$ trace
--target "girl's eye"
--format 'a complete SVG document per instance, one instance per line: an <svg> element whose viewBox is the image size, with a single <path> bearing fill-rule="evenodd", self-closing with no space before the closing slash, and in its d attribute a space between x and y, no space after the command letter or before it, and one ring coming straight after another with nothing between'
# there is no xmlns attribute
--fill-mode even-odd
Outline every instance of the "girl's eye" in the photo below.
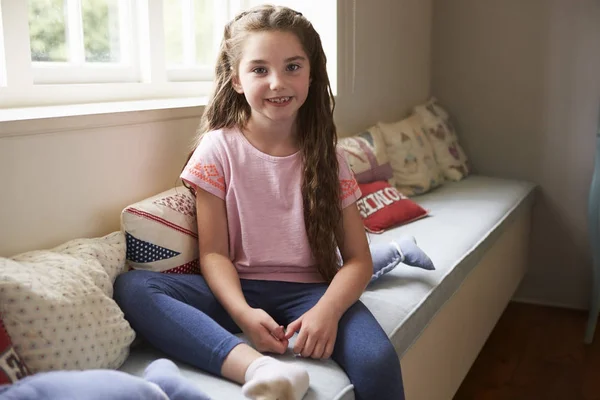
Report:
<svg viewBox="0 0 600 400"><path fill-rule="evenodd" d="M289 64L287 68L288 70L289 71L295 71L299 69L301 67L297 64L290 64L290 66Z"/></svg>
<svg viewBox="0 0 600 400"><path fill-rule="evenodd" d="M258 74L265 74L267 72L266 68L262 67L258 67L254 69L251 71Z"/></svg>

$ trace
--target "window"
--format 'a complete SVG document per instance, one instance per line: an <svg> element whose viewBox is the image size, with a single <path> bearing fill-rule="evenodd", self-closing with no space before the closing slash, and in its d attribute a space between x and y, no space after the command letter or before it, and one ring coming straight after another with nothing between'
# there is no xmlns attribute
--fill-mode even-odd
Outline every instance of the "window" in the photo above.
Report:
<svg viewBox="0 0 600 400"><path fill-rule="evenodd" d="M214 75L214 64L225 23L242 10L265 2L253 0L0 0L0 99L0 108L148 99L204 96L211 90ZM328 69L335 92L337 59L336 32L337 1L331 0L284 0L271 2L292 7L307 16L319 32L328 57Z"/></svg>
<svg viewBox="0 0 600 400"><path fill-rule="evenodd" d="M132 2L119 0L28 0L28 21L29 43L34 83L46 83L50 84L67 83L135 82L139 77L137 63L138 58L133 50L135 20L132 16L131 9Z"/></svg>

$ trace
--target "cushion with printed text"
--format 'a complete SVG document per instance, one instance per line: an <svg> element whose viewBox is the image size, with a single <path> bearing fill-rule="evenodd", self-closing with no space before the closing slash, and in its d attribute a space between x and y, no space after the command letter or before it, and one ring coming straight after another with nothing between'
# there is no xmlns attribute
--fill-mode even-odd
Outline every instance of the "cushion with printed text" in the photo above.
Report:
<svg viewBox="0 0 600 400"><path fill-rule="evenodd" d="M359 184L362 195L357 204L366 230L371 233L381 233L393 227L408 223L424 217L428 215L428 211L401 193L394 187L384 180L365 184Z"/></svg>
<svg viewBox="0 0 600 400"><path fill-rule="evenodd" d="M21 357L16 351L9 335L5 328L1 314L0 317L0 385L5 384L10 384L29 375L29 371Z"/></svg>

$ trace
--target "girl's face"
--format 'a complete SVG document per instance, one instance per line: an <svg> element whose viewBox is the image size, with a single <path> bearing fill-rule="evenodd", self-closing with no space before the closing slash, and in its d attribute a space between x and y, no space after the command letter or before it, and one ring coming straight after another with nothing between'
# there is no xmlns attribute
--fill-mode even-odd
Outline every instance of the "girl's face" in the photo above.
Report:
<svg viewBox="0 0 600 400"><path fill-rule="evenodd" d="M292 33L280 31L252 32L244 42L237 76L233 78L234 89L239 93L243 93L252 110L251 118L263 120L268 123L273 122L277 123L294 122L300 108L307 98L310 80L310 67L308 58L297 36Z"/></svg>

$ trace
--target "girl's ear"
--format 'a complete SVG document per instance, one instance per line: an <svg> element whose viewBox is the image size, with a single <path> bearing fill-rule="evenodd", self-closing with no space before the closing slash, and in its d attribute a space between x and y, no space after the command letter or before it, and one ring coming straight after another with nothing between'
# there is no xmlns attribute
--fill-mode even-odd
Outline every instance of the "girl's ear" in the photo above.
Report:
<svg viewBox="0 0 600 400"><path fill-rule="evenodd" d="M235 91L240 94L243 94L243 88L241 84L238 76L234 75L233 77L232 75L232 85Z"/></svg>

